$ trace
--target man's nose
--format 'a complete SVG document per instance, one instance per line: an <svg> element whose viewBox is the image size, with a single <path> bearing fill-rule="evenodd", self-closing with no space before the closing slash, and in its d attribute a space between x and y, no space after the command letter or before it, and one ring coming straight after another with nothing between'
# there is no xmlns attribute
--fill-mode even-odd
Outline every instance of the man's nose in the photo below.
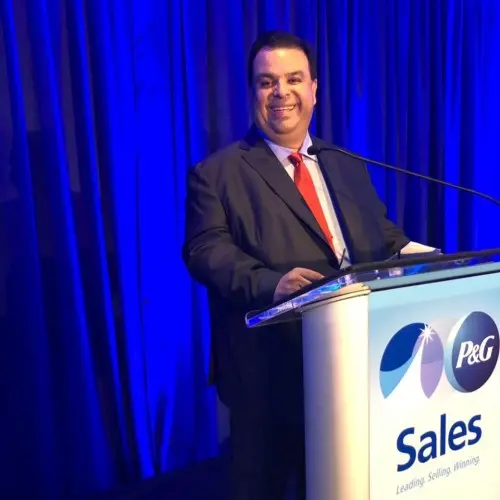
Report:
<svg viewBox="0 0 500 500"><path fill-rule="evenodd" d="M288 83L283 81L278 81L275 86L274 91L274 95L281 98L286 96L289 92Z"/></svg>

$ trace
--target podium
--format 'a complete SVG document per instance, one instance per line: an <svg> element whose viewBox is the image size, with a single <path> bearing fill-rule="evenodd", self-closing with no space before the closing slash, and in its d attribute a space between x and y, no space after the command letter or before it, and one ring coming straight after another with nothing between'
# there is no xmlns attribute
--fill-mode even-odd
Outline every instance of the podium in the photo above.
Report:
<svg viewBox="0 0 500 500"><path fill-rule="evenodd" d="M419 256L351 267L322 280L263 310L249 312L246 316L247 327L252 328L284 321L302 321L303 341L307 500L469 499L494 500L500 499L500 371L498 367L500 315L500 248L485 251L433 256Z"/></svg>

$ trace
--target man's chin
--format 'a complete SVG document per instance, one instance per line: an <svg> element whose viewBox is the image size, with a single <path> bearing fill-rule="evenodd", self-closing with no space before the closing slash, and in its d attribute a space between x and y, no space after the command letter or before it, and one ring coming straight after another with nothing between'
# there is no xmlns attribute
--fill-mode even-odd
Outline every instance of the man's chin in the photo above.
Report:
<svg viewBox="0 0 500 500"><path fill-rule="evenodd" d="M274 124L273 129L275 133L280 135L293 133L297 131L297 125L298 124L294 123L281 122L281 123Z"/></svg>
<svg viewBox="0 0 500 500"><path fill-rule="evenodd" d="M291 120L289 123L282 122L276 123L261 124L257 123L258 128L272 141L277 141L281 144L281 141L289 138L293 138L297 135L302 135L301 128L298 123L294 121L292 124Z"/></svg>

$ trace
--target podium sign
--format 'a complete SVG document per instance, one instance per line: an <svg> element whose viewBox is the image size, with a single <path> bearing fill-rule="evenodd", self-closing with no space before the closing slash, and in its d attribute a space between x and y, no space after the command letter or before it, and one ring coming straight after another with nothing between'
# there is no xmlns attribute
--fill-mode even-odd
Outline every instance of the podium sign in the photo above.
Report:
<svg viewBox="0 0 500 500"><path fill-rule="evenodd" d="M476 500L498 500L500 492L500 382L499 350L500 334L500 251L491 251L435 257L428 260L416 260L359 266L322 281L283 302L247 315L247 324L250 328L275 322L302 319L303 335L307 493L308 500L368 500L462 498L472 497Z"/></svg>
<svg viewBox="0 0 500 500"><path fill-rule="evenodd" d="M376 500L436 498L494 500L500 496L500 368L498 364L500 316L500 281L496 275L470 277L460 286L453 280L375 293L370 296L370 499Z"/></svg>

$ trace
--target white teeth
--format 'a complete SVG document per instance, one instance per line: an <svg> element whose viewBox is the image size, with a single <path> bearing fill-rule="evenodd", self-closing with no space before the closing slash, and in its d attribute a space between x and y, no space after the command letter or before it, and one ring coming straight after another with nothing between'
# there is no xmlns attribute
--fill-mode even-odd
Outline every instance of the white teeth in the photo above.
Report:
<svg viewBox="0 0 500 500"><path fill-rule="evenodd" d="M277 107L271 108L275 111L282 111L286 110L287 111L291 111L295 106L294 104L293 106L285 107Z"/></svg>

